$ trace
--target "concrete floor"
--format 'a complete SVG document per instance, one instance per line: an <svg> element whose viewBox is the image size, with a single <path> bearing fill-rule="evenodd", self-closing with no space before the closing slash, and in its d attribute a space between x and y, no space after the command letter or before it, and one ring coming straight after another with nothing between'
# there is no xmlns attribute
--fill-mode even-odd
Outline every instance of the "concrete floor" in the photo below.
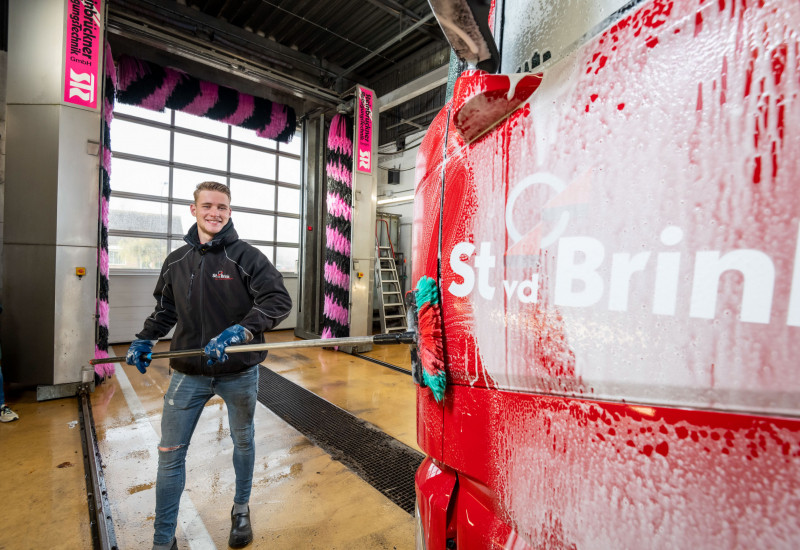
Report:
<svg viewBox="0 0 800 550"><path fill-rule="evenodd" d="M250 506L256 540L248 548L295 549L414 549L413 518L259 403L256 413L257 458ZM20 421L0 426L0 454L3 464L0 487L6 506L0 520L0 550L24 548L91 548L76 399L36 403L35 392L12 393L6 398L20 415ZM93 412L117 541L121 549L148 548L152 540L155 478L162 398L168 384L167 361L158 359L143 376L134 367L118 366L116 376L98 387L92 396ZM264 365L415 448L415 395L412 377L344 353L318 349L272 351ZM227 548L234 480L231 462L232 447L224 403L217 397L207 404L191 443L187 459L187 482L179 517L178 540L180 548ZM410 360L407 346L383 346L365 354L408 369ZM290 330L269 334L270 341L295 340ZM114 355L124 355L125 346L116 346ZM167 343L160 343L155 351L166 351ZM10 507L7 495L15 495Z"/></svg>
<svg viewBox="0 0 800 550"><path fill-rule="evenodd" d="M78 415L78 402L75 398L37 403L35 390L22 392L6 389L6 401L20 416L19 420L9 423L0 423L0 495L3 505L0 515L0 550L16 550L40 548L72 550L92 548Z"/></svg>

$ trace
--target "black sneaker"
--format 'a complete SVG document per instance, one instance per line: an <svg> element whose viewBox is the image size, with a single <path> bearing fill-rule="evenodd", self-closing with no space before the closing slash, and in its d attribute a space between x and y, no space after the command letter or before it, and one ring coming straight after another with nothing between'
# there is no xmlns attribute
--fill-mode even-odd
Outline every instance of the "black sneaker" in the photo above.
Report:
<svg viewBox="0 0 800 550"><path fill-rule="evenodd" d="M169 548L169 550L178 550L177 540L175 536ZM158 545L154 544L153 547L154 550L157 550L162 548L166 548L166 545Z"/></svg>
<svg viewBox="0 0 800 550"><path fill-rule="evenodd" d="M248 507L247 512L235 514L232 508L231 517L232 524L228 543L231 548L243 548L250 544L253 540L253 534L250 521L250 512Z"/></svg>

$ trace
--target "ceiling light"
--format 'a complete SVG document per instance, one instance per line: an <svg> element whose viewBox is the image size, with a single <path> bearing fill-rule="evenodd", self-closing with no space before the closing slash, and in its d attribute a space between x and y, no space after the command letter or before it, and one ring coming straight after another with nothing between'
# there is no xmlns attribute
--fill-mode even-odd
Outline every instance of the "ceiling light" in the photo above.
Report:
<svg viewBox="0 0 800 550"><path fill-rule="evenodd" d="M414 194L404 195L397 196L390 198L381 199L377 201L377 205L382 205L386 204L414 201Z"/></svg>

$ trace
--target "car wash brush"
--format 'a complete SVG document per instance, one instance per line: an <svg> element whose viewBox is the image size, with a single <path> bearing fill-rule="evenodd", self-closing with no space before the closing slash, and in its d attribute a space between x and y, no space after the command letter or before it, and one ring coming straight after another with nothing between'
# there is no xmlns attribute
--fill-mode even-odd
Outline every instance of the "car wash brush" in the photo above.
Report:
<svg viewBox="0 0 800 550"><path fill-rule="evenodd" d="M442 317L439 291L435 280L426 276L419 278L415 291L415 296L417 308L418 324L417 346L419 351L419 357L422 367L422 381L424 385L430 388L437 402L442 402L446 386L446 375L444 369L444 360L442 322Z"/></svg>

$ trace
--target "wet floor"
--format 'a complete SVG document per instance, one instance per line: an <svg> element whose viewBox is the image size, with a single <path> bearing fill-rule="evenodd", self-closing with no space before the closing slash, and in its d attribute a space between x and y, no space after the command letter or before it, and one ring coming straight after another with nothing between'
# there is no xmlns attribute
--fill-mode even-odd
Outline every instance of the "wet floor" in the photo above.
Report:
<svg viewBox="0 0 800 550"><path fill-rule="evenodd" d="M249 548L294 549L414 549L412 517L259 403L256 413L256 462L250 506L256 540ZM121 549L150 547L152 539L154 492L162 397L169 381L166 360L157 360L143 376L134 367L118 366L116 376L97 388L91 399L117 542ZM33 487L48 488L15 523L7 517L0 522L20 526L10 533L0 527L0 549L44 547L89 548L90 544L79 430L69 426L77 417L77 405L73 398L41 403L24 394L17 396L21 421L0 427L0 448L6 456L6 442L21 445L29 422L46 419L48 435L30 450L57 456L47 463L36 457L38 477L26 472L24 451L13 451L16 476L28 475ZM264 363L268 368L381 429L406 444L416 449L414 387L410 376L335 350L314 349L273 351ZM208 402L191 442L187 458L187 481L179 518L178 540L180 548L227 548L234 480L231 462L232 448L225 405L218 397ZM51 510L66 500L70 505L63 511L71 538L42 533L26 541L27 526L40 508L55 518ZM366 354L409 369L407 346L382 346ZM17 494L23 489L4 475L0 479L2 494ZM291 330L270 334L270 340L294 340ZM68 453L74 455L72 467L57 468L56 461L66 462ZM76 475L68 482L57 477L65 469ZM114 355L124 355L124 346L117 346ZM157 345L156 351L166 351L167 343Z"/></svg>
<svg viewBox="0 0 800 550"><path fill-rule="evenodd" d="M6 401L21 418L13 422L0 424L0 499L2 503L0 514L0 550L11 550L41 548L69 550L91 548L91 538L78 413L78 402L75 398L36 403L36 391L20 391L13 388L6 390Z"/></svg>

